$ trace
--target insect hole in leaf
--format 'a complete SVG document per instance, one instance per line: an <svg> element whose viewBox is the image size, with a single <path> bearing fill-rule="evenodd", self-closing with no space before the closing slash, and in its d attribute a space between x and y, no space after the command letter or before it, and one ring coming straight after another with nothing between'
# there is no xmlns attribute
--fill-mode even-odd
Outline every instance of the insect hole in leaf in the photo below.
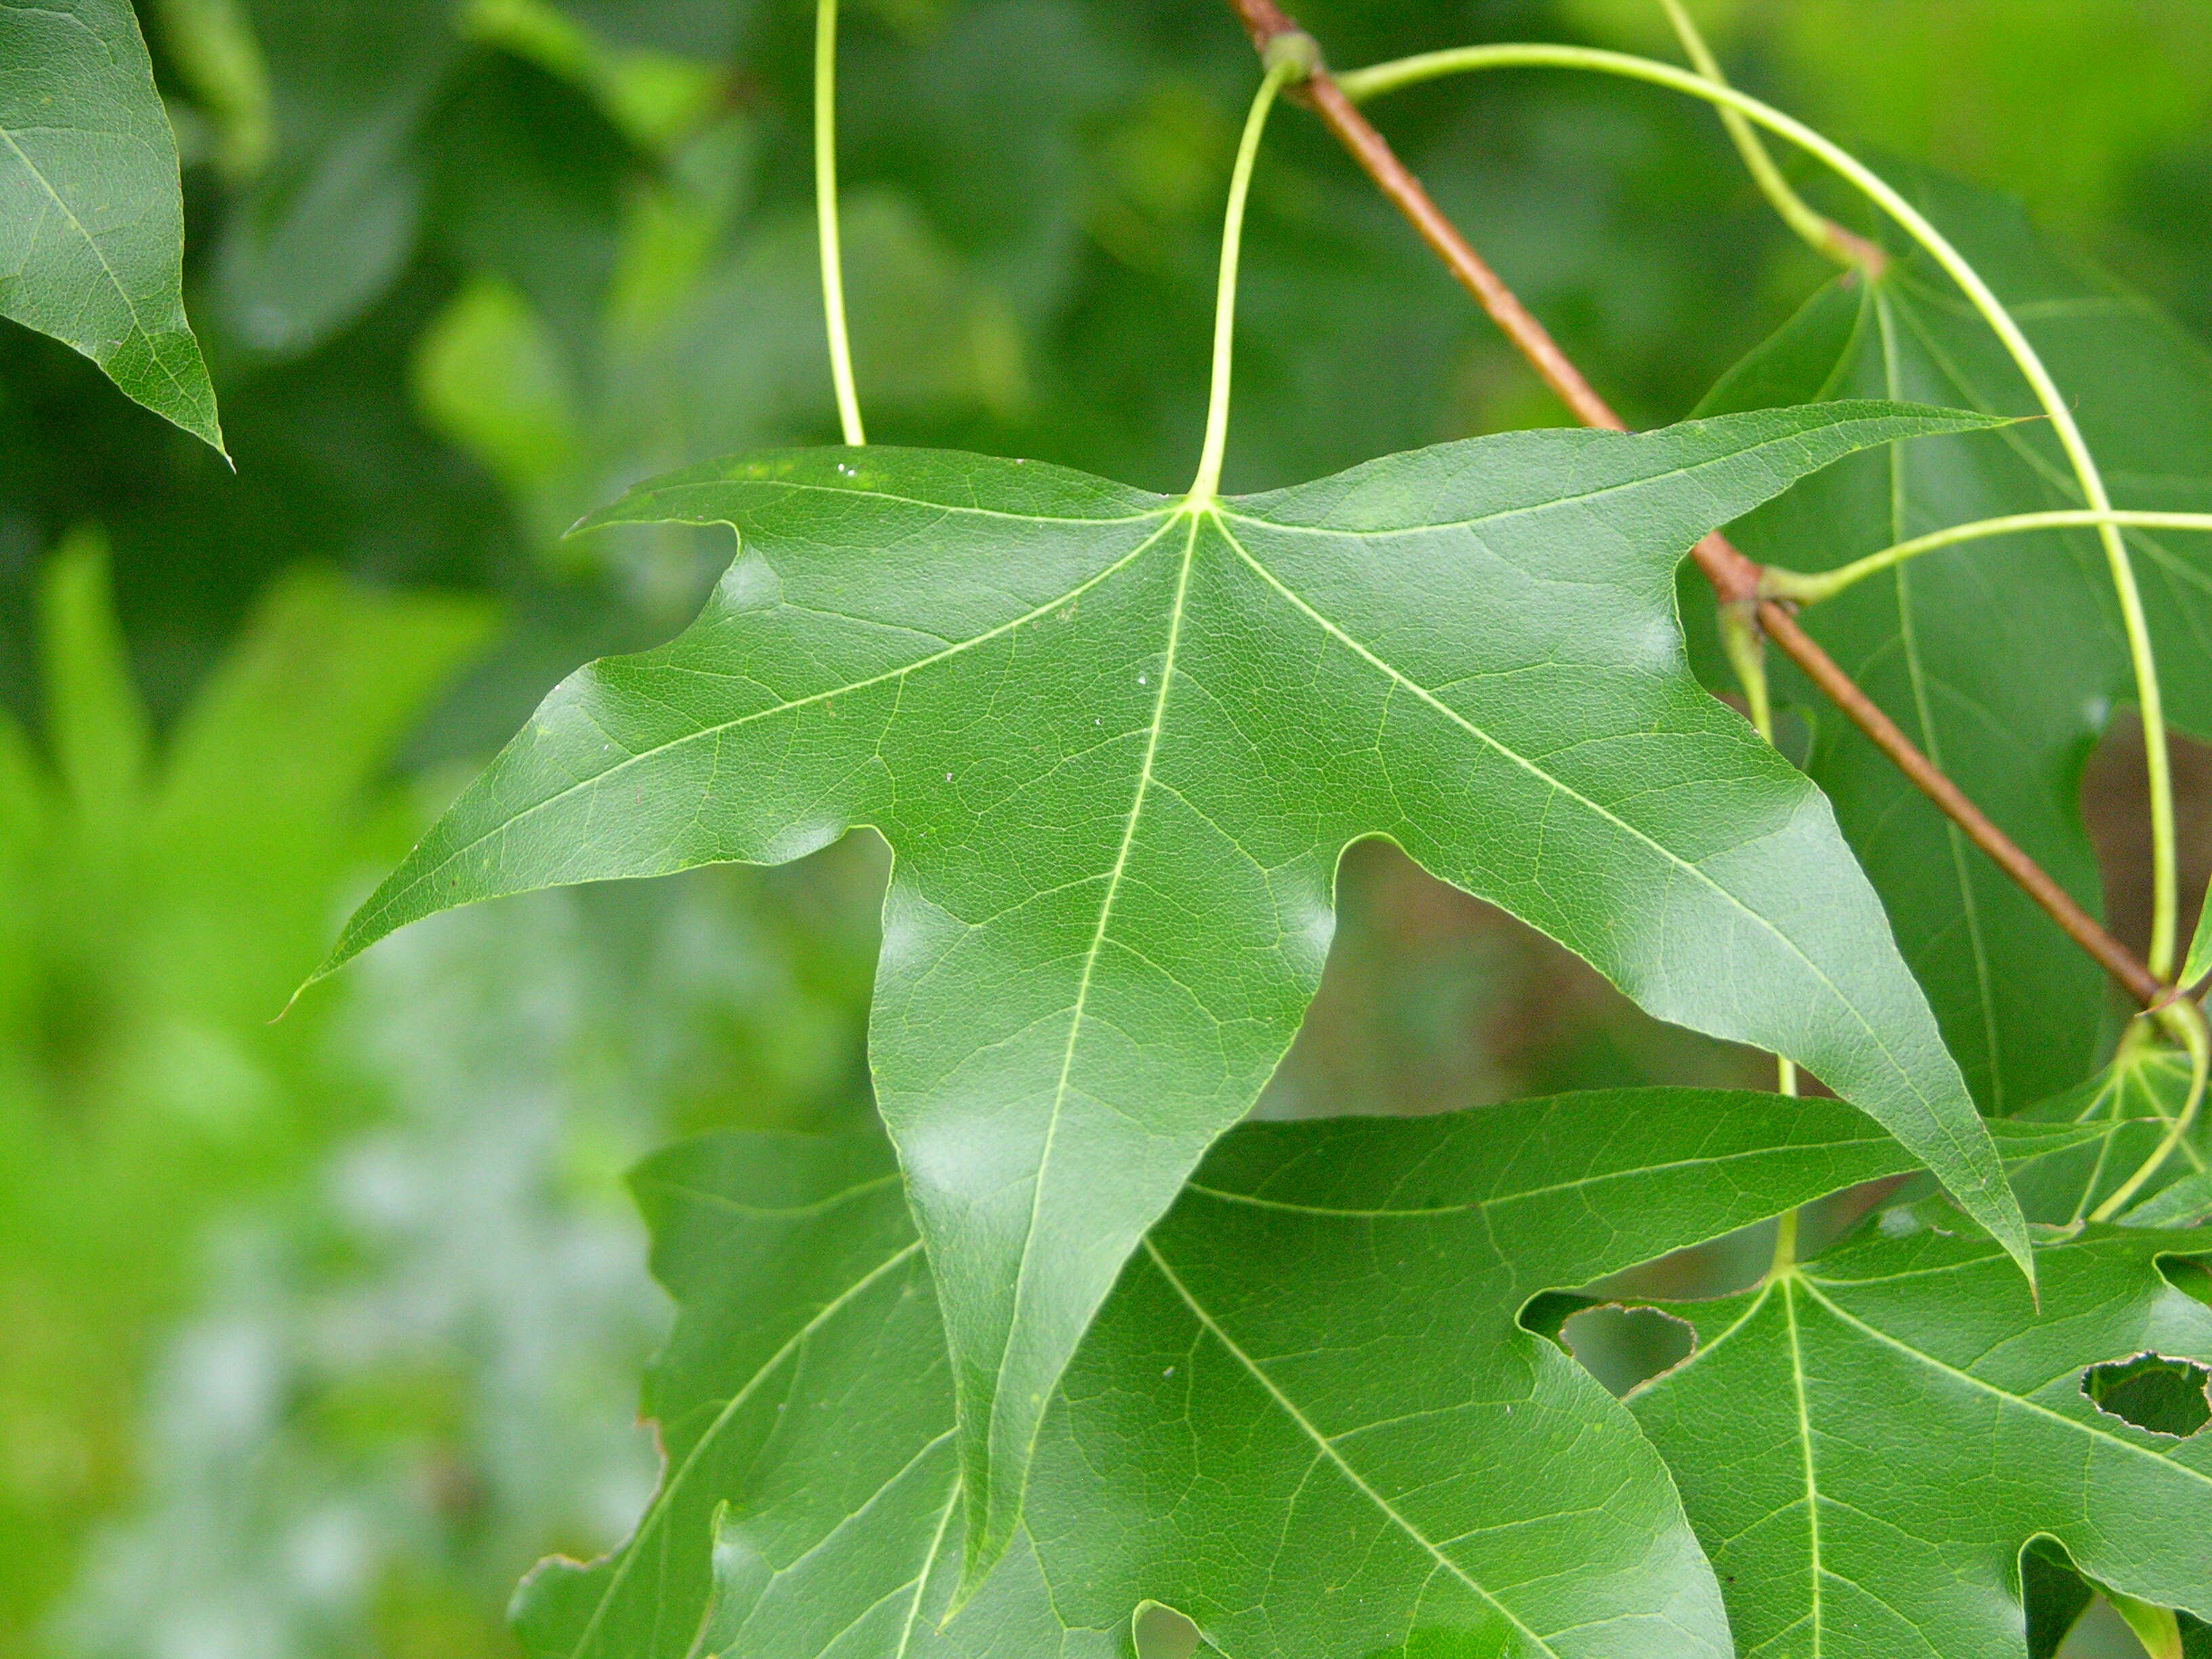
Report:
<svg viewBox="0 0 2212 1659"><path fill-rule="evenodd" d="M1559 1335L1566 1350L1609 1391L1618 1398L1688 1359L1696 1346L1695 1329L1686 1322L1656 1308L1606 1304L1573 1313L1560 1326Z"/></svg>
<svg viewBox="0 0 2212 1659"><path fill-rule="evenodd" d="M2186 1439L2202 1429L2212 1415L2212 1367L2146 1352L2127 1359L2092 1365L2083 1372L2082 1393L2102 1411L2151 1432Z"/></svg>
<svg viewBox="0 0 2212 1659"><path fill-rule="evenodd" d="M1134 1659L1193 1659L1203 1650L1210 1651L1197 1625L1184 1613L1162 1602L1148 1600L1137 1605L1129 1626Z"/></svg>

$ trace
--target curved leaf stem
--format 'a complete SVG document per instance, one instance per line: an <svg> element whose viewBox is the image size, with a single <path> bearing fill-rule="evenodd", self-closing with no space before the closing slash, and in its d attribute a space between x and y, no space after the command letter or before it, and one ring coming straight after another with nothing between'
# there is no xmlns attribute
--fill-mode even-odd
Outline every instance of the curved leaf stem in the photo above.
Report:
<svg viewBox="0 0 2212 1659"><path fill-rule="evenodd" d="M2002 516L1961 524L1905 541L1827 572L1805 573L1772 566L1765 567L1759 580L1759 597L1808 605L1829 599L1866 578L1929 552L1981 539L2054 528L2113 526L2212 532L2212 514L2150 511L2068 509Z"/></svg>
<svg viewBox="0 0 2212 1659"><path fill-rule="evenodd" d="M2204 1014L2199 1006L2185 999L2165 1006L2154 1016L2183 1043L2191 1060L2191 1087L2182 1110L2172 1120L2165 1137L2134 1173L2089 1214L2092 1223L2101 1223L2121 1212L2170 1158L2194 1124L2205 1098L2209 1074L2212 1074L2212 1032L2209 1032Z"/></svg>
<svg viewBox="0 0 2212 1659"><path fill-rule="evenodd" d="M1842 265L1878 278L1887 264L1887 255L1877 244L1853 234L1808 204L1783 174L1753 125L1741 111L1722 105L1717 112L1758 188L1791 230L1820 253ZM1726 84L1726 75L1680 0L1660 0L1678 37L1697 71L1716 83Z"/></svg>
<svg viewBox="0 0 2212 1659"><path fill-rule="evenodd" d="M1611 74L1675 89L1740 114L1810 152L1868 197L1921 244L1964 293L2005 348L2053 426L2088 508L2108 514L2112 506L2100 469L2069 406L2036 350L1997 296L1955 246L1893 187L1839 146L1792 118L1725 84L1658 61L1599 49L1546 44L1507 44L1437 51L1341 74L1335 82L1350 99L1361 100L1443 75L1510 67L1558 67ZM2106 521L2099 526L2125 630L2144 732L2153 846L2154 911L2148 966L2161 981L2172 971L2178 908L2176 834L2172 788L2161 692L2148 623L2130 557L2118 526Z"/></svg>
<svg viewBox="0 0 2212 1659"><path fill-rule="evenodd" d="M1217 494L1225 450L1229 416L1235 315L1242 234L1250 181L1267 118L1279 92L1290 81L1304 77L1312 68L1311 44L1306 36L1286 34L1270 43L1266 61L1266 74L1250 106L1231 173L1221 248L1206 422L1198 471L1189 490L1189 501L1199 507L1210 502ZM1284 43L1304 41L1304 50Z"/></svg>
<svg viewBox="0 0 2212 1659"><path fill-rule="evenodd" d="M2141 1022L2131 1022L2094 1104L2075 1121L2085 1123L2100 1109L2111 1127L2099 1143L2097 1154L2083 1185L2082 1192L2064 1226L2076 1233L2086 1223L2087 1211L2103 1179L2110 1153L2124 1114L2126 1090L2123 1066L2132 1039L2144 1028Z"/></svg>
<svg viewBox="0 0 2212 1659"><path fill-rule="evenodd" d="M2154 1005L2169 988L1986 817L1796 623L1786 604L1759 600L1756 615L1761 629L1894 766L2139 1004ZM1304 82L1288 94L1312 111L1577 418L1592 428L1625 431L1625 423L1546 330L1444 215L1381 134L1350 100L1325 67L1317 64ZM1690 556L1723 603L1755 599L1759 568L1716 530L1694 545ZM1284 34L1303 33L1273 0L1225 0L1262 52Z"/></svg>
<svg viewBox="0 0 2212 1659"><path fill-rule="evenodd" d="M856 447L866 443L852 365L842 278L836 146L836 63L838 0L818 0L816 32L814 129L817 206L823 296L832 376L843 442Z"/></svg>
<svg viewBox="0 0 2212 1659"><path fill-rule="evenodd" d="M1723 604L1719 609L1719 624L1724 650L1743 690L1750 720L1758 734L1771 747L1774 744L1774 725L1770 689L1765 665L1763 639L1757 621L1755 603L1740 601ZM1793 1097L1800 1092L1796 1064L1787 1056L1777 1054L1778 1092ZM1795 1212L1787 1219L1791 1241L1795 1240Z"/></svg>

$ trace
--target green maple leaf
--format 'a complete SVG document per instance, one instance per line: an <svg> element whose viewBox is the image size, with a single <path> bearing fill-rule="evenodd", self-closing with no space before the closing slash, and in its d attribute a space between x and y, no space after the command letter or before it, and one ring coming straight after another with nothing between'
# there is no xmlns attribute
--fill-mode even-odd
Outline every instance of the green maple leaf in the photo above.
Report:
<svg viewBox="0 0 2212 1659"><path fill-rule="evenodd" d="M1333 871L1348 842L1385 834L1432 872L1559 938L1661 1018L1789 1054L1888 1127L2026 1262L2025 1228L1965 1087L1820 794L1688 677L1672 598L1672 569L1698 535L1854 448L1986 421L1887 405L1751 415L1645 434L1522 432L1388 458L1318 483L1247 499L1164 498L1048 465L921 451L827 449L734 458L647 483L588 522L728 523L742 549L700 620L668 647L588 667L567 682L346 927L329 967L411 920L453 904L554 884L661 873L712 860L787 860L872 823L895 851L870 1039L875 1082L941 1289L961 1406L969 1571L978 1577L1011 1538L1045 1401L1117 1273L1212 1140L1244 1115L1284 1052L1315 990L1331 933Z"/></svg>
<svg viewBox="0 0 2212 1659"><path fill-rule="evenodd" d="M0 313L61 340L97 363L127 395L222 451L214 392L184 311L181 293L183 220L177 152L134 13L125 0L0 0Z"/></svg>
<svg viewBox="0 0 2212 1659"><path fill-rule="evenodd" d="M1802 623L1973 799L2094 915L2102 903L2095 859L2076 805L2081 764L2115 708L2136 695L2109 573L2094 532L2051 531L1966 544L1895 566L1807 611ZM1808 769L1826 792L1898 927L1900 946L1931 999L1948 1043L1987 1110L2010 1113L2075 1084L2094 1063L2105 1006L2100 972L1846 721L1821 720ZM1921 174L1910 191L1920 209L1962 248L2027 331L2067 397L2121 508L2201 511L2212 504L2212 358L2197 341L2106 277L2051 252L2009 200ZM1925 257L1899 247L1881 278L1840 277L1717 386L1701 412L1881 395L2027 416L2040 407L1986 325ZM1796 489L1732 532L1753 557L1788 568L1823 570L1927 532L1988 517L2081 507L2078 489L2047 423L2028 421L1986 442L1939 439L1844 464ZM2212 734L2212 541L2197 533L2126 532L2157 647L2170 721Z"/></svg>
<svg viewBox="0 0 2212 1659"><path fill-rule="evenodd" d="M1842 1659L2025 1655L2016 1564L2031 1539L2051 1537L2095 1581L2156 1606L2212 1615L2212 1435L2193 1432L2212 1346L2212 1312L2160 1273L2160 1255L2194 1243L2188 1235L2099 1228L2040 1252L2040 1311L1988 1242L1929 1230L1905 1237L1870 1237L1725 1301L1664 1306L1696 1327L1698 1349L1627 1401L1668 1464L1723 1582L1741 1653ZM2134 1395L2100 1388L2116 1371ZM2136 1427L2120 1410L2175 1431Z"/></svg>
<svg viewBox="0 0 2212 1659"><path fill-rule="evenodd" d="M665 1486L625 1548L591 1567L549 1562L517 1599L520 1633L538 1659L714 1655L870 1659L1118 1655L1140 1604L1164 1601L1237 1659L1358 1654L1646 1659L1729 1653L1718 1591L1660 1467L1624 1409L1559 1348L1516 1323L1528 1298L1731 1230L1783 1205L1912 1166L1910 1155L1863 1115L1834 1102L1716 1091L1650 1089L1527 1101L1436 1117L1244 1125L1223 1141L1128 1267L1056 1394L1042 1432L1024 1525L994 1574L947 1623L958 1566L955 1395L928 1269L880 1141L725 1133L656 1154L635 1181L655 1234L654 1269L678 1301L677 1330L646 1391L669 1456Z"/></svg>

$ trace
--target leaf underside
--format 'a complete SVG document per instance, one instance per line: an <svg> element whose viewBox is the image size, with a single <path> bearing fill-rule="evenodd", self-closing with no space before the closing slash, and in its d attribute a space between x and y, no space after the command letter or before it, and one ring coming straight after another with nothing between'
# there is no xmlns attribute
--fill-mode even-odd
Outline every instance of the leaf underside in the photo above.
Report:
<svg viewBox="0 0 2212 1659"><path fill-rule="evenodd" d="M97 363L128 396L222 451L214 390L184 312L181 292L183 222L178 156L137 19L125 0L0 0L0 313L62 341Z"/></svg>
<svg viewBox="0 0 2212 1659"><path fill-rule="evenodd" d="M2031 1220L2063 1226L2086 1219L2164 1146L2177 1116L2185 1109L2191 1073L2188 1057L2178 1050L2160 1046L2124 1049L2096 1078L2020 1114L2017 1122L2072 1123L2102 1131L2092 1139L2013 1170L2012 1184ZM2201 1116L2194 1127L2166 1155L2154 1176L2137 1189L2119 1218L2131 1226L2182 1227L2212 1218L2212 1143Z"/></svg>
<svg viewBox="0 0 2212 1659"><path fill-rule="evenodd" d="M1806 611L1803 625L1965 792L2094 915L2103 895L2078 805L2081 768L2114 709L2136 696L2109 568L2094 530L2007 536L1923 555ZM2064 945L2047 918L1845 721L1821 719L1809 763L1897 926L1899 941L1984 1109L2010 1113L2070 1086L2088 1073L2103 1035L2105 993L2095 965ZM1968 254L2033 342L2075 412L2119 507L2212 511L2212 355L2146 303L2043 246L2010 200L1924 173L1909 179L1917 205ZM1884 396L2033 416L2040 408L1986 325L1926 258L1899 247L1880 280L1838 279L1716 388L1700 412ZM1731 531L1753 557L1789 568L1823 570L1927 532L1982 518L2082 507L2081 493L2047 422L2035 419L1971 442L1945 437L1855 459L1805 483ZM2199 735L2212 734L2212 538L2132 529L2124 534L2153 626L2169 720Z"/></svg>
<svg viewBox="0 0 2212 1659"><path fill-rule="evenodd" d="M636 1179L679 1322L647 1391L669 1455L665 1488L623 1552L588 1568L548 1563L519 1599L520 1629L536 1659L654 1659L696 1652L793 1659L1122 1654L1133 1610L1155 1600L1184 1613L1220 1651L1235 1655L1725 1656L1719 1595L1662 1470L1622 1407L1559 1348L1514 1322L1527 1299L1745 1224L1770 1206L1911 1167L1909 1155L1867 1118L1834 1102L1655 1089L1528 1101L1431 1119L1248 1125L1226 1138L1126 1271L1046 1413L1024 1524L1007 1556L949 1623L943 1620L958 1576L954 1397L927 1267L908 1220L888 1150L874 1140L723 1134L656 1155Z"/></svg>
<svg viewBox="0 0 2212 1659"><path fill-rule="evenodd" d="M1194 507L1047 465L932 452L834 449L735 458L647 483L590 522L727 522L742 549L700 620L668 647L590 666L568 680L346 928L331 966L402 924L452 904L554 884L661 873L712 860L787 860L872 823L895 850L870 1036L875 1083L939 1286L959 1401L969 1582L1011 1541L1047 1399L1119 1271L1213 1139L1247 1112L1302 1019L1328 950L1337 858L1358 836L1389 836L1431 871L1561 939L1661 1018L1789 1054L1888 1127L2025 1260L2025 1230L1968 1094L1819 793L1690 678L1673 605L1672 568L1696 537L1853 448L1984 422L1934 411L1830 405L1813 415L1773 411L1645 434L1522 432L1393 457L1292 490Z"/></svg>

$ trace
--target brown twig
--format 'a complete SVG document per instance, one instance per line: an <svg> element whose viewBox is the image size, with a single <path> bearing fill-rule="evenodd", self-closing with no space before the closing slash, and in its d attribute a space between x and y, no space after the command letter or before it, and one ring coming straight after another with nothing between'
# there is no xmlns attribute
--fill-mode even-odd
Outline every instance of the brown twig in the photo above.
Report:
<svg viewBox="0 0 2212 1659"><path fill-rule="evenodd" d="M2148 969L2075 902L2057 883L1989 819L1802 629L1784 605L1769 599L1759 604L1757 613L1761 629L1790 656L1831 701L1948 817L2020 886L2130 995L2147 1006L2156 1006L2169 992Z"/></svg>
<svg viewBox="0 0 2212 1659"><path fill-rule="evenodd" d="M1761 568L1716 531L1698 542L1692 556L1723 603L1751 609L1761 629L1922 793L2033 898L2063 931L2138 1001L2152 1007L2170 998L2170 990L1984 814L1797 623L1787 607L1757 596ZM1624 422L1504 283L1455 229L1376 128L1364 118L1322 66L1291 95L1315 112L1577 418L1589 427L1626 431ZM1228 0L1261 52L1278 35L1304 33L1272 0Z"/></svg>

